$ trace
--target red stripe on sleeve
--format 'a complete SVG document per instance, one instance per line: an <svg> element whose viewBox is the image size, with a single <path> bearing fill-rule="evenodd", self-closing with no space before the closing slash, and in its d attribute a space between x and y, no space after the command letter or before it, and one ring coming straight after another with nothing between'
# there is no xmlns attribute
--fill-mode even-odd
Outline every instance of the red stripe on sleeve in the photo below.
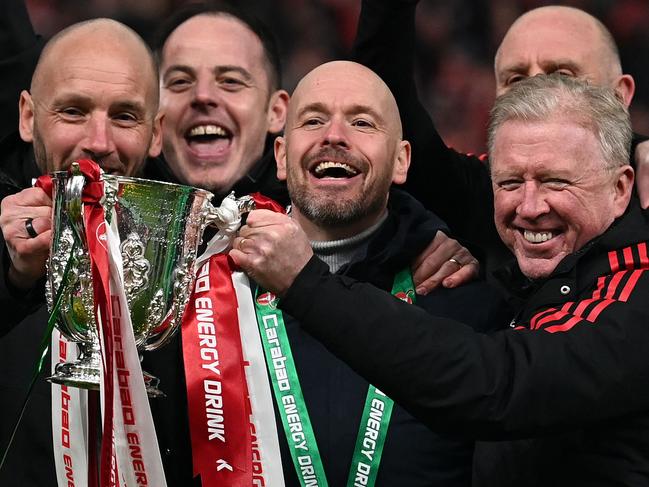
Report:
<svg viewBox="0 0 649 487"><path fill-rule="evenodd" d="M574 316L564 323L563 324L550 326L543 330L551 333L560 332L564 332L572 328L578 323L582 321L581 317Z"/></svg>
<svg viewBox="0 0 649 487"><path fill-rule="evenodd" d="M641 242L643 243L638 244L638 251L639 255L640 263L642 267L648 267L649 265L649 258L647 254L647 246L645 242Z"/></svg>
<svg viewBox="0 0 649 487"><path fill-rule="evenodd" d="M623 255L625 266L626 269L629 270L633 269L634 265L633 259L632 248L631 247L627 247L623 249Z"/></svg>
<svg viewBox="0 0 649 487"><path fill-rule="evenodd" d="M614 274L609 284L606 292L605 297L609 299L613 298L619 284L623 277L626 273L626 271L621 271L623 272L618 272Z"/></svg>
<svg viewBox="0 0 649 487"><path fill-rule="evenodd" d="M610 251L608 254L609 259L609 263L611 268L612 273L616 273L620 270L619 263L616 251Z"/></svg>
<svg viewBox="0 0 649 487"><path fill-rule="evenodd" d="M558 320L563 318L569 314L563 311L556 311L556 312L546 316L538 321L537 324L537 328L540 328L545 324L549 322Z"/></svg>
<svg viewBox="0 0 649 487"><path fill-rule="evenodd" d="M637 283L637 282L644 270L636 270L632 272L630 277L619 296L619 301L626 302Z"/></svg>
<svg viewBox="0 0 649 487"><path fill-rule="evenodd" d="M538 328L537 324L538 320L544 317L553 312L557 311L556 308L549 308L551 309L544 310L538 313L531 319L530 324L530 329L534 329Z"/></svg>
<svg viewBox="0 0 649 487"><path fill-rule="evenodd" d="M594 299L600 299L602 291L604 288L605 281L605 277L601 275L598 279L598 282L597 289L594 291L593 296Z"/></svg>
<svg viewBox="0 0 649 487"><path fill-rule="evenodd" d="M615 302L615 300L611 299L605 299L594 308L589 314L586 318L587 321L594 322L603 310L611 304Z"/></svg>
<svg viewBox="0 0 649 487"><path fill-rule="evenodd" d="M575 310L573 314L576 316L583 317L583 314L586 308L591 304L599 300L600 298L598 297L596 298L592 298L586 299L581 301Z"/></svg>

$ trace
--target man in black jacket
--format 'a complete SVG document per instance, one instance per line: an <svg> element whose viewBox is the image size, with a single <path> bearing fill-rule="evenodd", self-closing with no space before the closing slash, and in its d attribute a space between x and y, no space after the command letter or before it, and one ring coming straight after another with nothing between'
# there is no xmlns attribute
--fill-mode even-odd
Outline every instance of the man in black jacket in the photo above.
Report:
<svg viewBox="0 0 649 487"><path fill-rule="evenodd" d="M487 267L490 271L510 259L511 255L503 245L493 224L493 197L486 157L459 153L446 145L436 130L433 122L418 98L414 77L414 42L416 1L406 0L375 1L363 0L353 58L370 67L385 80L397 100L404 124L404 135L413 143L413 162L405 189L442 218L457 236L483 249L489 258ZM508 30L496 54L494 65L498 95L504 93L519 80L541 73L547 74L555 72L588 80L593 83L617 89L627 106L631 103L635 88L634 79L622 69L616 44L610 33L600 21L582 10L563 6L548 6L531 10L517 19ZM644 156L648 144L640 144L635 151L634 166L638 168L638 190L646 206L649 201L649 184L643 183L648 165Z"/></svg>
<svg viewBox="0 0 649 487"><path fill-rule="evenodd" d="M299 83L290 102L285 136L277 139L275 149L279 177L286 180L292 204L291 223L304 230L316 255L336 274L365 280L407 298L415 297L412 288L394 289L397 275L444 224L405 193L389 189L392 182L399 184L405 180L410 156L410 143L401 139L401 127L396 103L384 83L370 70L358 64L340 61L325 64L312 71ZM387 434L384 448L370 449L367 457L380 458L372 470L378 473L375 484L362 483L371 476L367 466L371 462L353 461L357 434L364 435L368 425L360 421L368 392L368 384L301 330L297 322L287 314L283 316L296 372L290 391L295 396L300 385L328 485L345 485L349 477L362 485L409 486L470 485L473 442L448 439L435 435L396 404L388 423L377 429ZM452 290L440 290L416 299L416 305L430 312L465 321L481 331L491 321L498 321L498 296L481 284L471 284ZM284 435L278 418L285 480L287 486L298 486L301 469L291 461L291 429ZM283 410L281 391L274 391L279 412ZM368 336L354 345L360 350L374 337ZM398 324L394 323L393 332L396 338L401 333ZM246 238L240 246L245 249L254 242ZM308 427L301 415L303 429ZM316 445L308 445L311 453Z"/></svg>
<svg viewBox="0 0 649 487"><path fill-rule="evenodd" d="M646 485L649 481L649 396L645 387L649 374L645 345L649 339L648 272L647 242L649 235L647 215L632 198L633 170L628 164L631 130L627 110L613 92L558 75L530 77L497 100L492 116L490 142L496 225L504 242L516 256L518 265L505 269L501 279L521 305L508 330L484 335L450 320L431 317L414 308L405 306L370 286L327 273L290 221L261 212L251 214L232 257L267 287L282 296L279 307L299 320L304 328L356 370L437 431L450 431L485 440L476 451L475 485L544 485L571 486ZM283 238L291 234L291 259L284 258ZM350 346L371 335L362 348ZM395 323L401 328L398 336L392 332Z"/></svg>
<svg viewBox="0 0 649 487"><path fill-rule="evenodd" d="M20 98L20 135L9 135L3 140L5 178L2 197L1 227L2 277L0 284L3 306L2 335L30 312L36 313L22 322L12 335L3 342L3 396L2 447L5 447L34 364L37 358L37 345L47 322L47 312L43 303L43 278L45 262L49 250L51 202L42 190L31 187L31 179L49 171L67 168L73 159L94 158L106 171L130 175L138 172L147 157L158 155L161 145L158 106L159 93L157 73L152 54L138 35L124 25L108 19L99 19L72 26L51 40L42 55L33 77L30 91L23 91ZM42 412L18 437L0 481L3 485L52 485L51 434L48 420L42 421ZM49 387L41 380L36 389L31 407L42 408L49 416ZM15 461L31 467L10 469ZM48 463L40 463L44 457Z"/></svg>

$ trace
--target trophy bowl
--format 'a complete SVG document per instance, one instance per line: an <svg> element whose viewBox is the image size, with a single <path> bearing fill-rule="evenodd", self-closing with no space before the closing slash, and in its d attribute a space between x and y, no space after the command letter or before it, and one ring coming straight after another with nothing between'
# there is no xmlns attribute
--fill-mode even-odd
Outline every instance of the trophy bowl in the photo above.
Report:
<svg viewBox="0 0 649 487"><path fill-rule="evenodd" d="M155 350L168 342L179 327L193 285L195 263L204 230L208 225L220 226L221 213L210 204L211 192L193 187L134 178L103 174L104 195L101 202L108 223L117 226L123 270L123 281L135 338L139 350ZM59 314L56 324L61 334L78 345L80 354L76 361L58 364L49 380L56 383L91 389L99 389L101 360L98 331L93 312L94 301L90 261L82 215L83 211L82 194L86 179L74 163L71 172L52 173L53 192L52 238L45 295L51 312L59 288L64 285ZM163 395L157 388L158 379L144 372L149 396ZM236 202L248 212L251 199L242 198ZM65 276L66 264L69 269Z"/></svg>

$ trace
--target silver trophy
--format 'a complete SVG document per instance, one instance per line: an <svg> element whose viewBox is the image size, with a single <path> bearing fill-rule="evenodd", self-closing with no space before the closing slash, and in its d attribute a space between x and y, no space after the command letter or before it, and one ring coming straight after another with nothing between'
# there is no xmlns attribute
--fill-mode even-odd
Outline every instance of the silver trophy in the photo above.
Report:
<svg viewBox="0 0 649 487"><path fill-rule="evenodd" d="M169 341L179 327L194 281L196 257L204 229L210 225L220 228L228 224L221 209L211 206L212 193L188 186L103 174L104 196L101 203L107 219L115 218L120 241L124 285L136 342L139 350L155 350ZM75 361L58 364L50 382L91 389L99 389L101 360L98 334L93 312L94 301L90 262L83 221L82 194L86 179L74 163L71 172L57 172L53 174L53 230L45 295L51 312L55 296L61 291L60 311L56 325L61 334L79 346L79 358ZM254 208L254 203L250 196L236 200L237 216ZM144 372L149 396L163 395L157 388L158 379Z"/></svg>

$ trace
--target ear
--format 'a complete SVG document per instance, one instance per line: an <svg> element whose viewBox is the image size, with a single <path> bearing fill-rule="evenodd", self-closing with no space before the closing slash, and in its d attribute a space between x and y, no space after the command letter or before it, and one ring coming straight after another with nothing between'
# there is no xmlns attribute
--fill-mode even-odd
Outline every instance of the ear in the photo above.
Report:
<svg viewBox="0 0 649 487"><path fill-rule="evenodd" d="M281 181L286 180L286 142L285 137L279 136L275 138L274 147L274 153L277 166L277 178Z"/></svg>
<svg viewBox="0 0 649 487"><path fill-rule="evenodd" d="M289 98L289 94L284 90L276 90L271 96L269 101L267 117L268 125L268 132L275 134L281 132L284 128L286 120Z"/></svg>
<svg viewBox="0 0 649 487"><path fill-rule="evenodd" d="M153 122L152 133L152 138L148 153L149 157L156 157L160 155L162 147L162 131L161 126L164 115L162 112L158 112Z"/></svg>
<svg viewBox="0 0 649 487"><path fill-rule="evenodd" d="M628 164L617 169L616 172L615 186L614 188L615 192L613 204L614 214L616 218L622 215L625 211L629 203L631 197L635 176L633 168Z"/></svg>
<svg viewBox="0 0 649 487"><path fill-rule="evenodd" d="M403 140L400 141L395 160L393 171L393 176L392 181L396 184L403 184L407 178L407 172L410 164L411 154L411 144L407 141Z"/></svg>
<svg viewBox="0 0 649 487"><path fill-rule="evenodd" d="M635 92L635 82L632 76L627 74L622 74L617 80L614 85L614 88L621 97L627 107L630 105Z"/></svg>
<svg viewBox="0 0 649 487"><path fill-rule="evenodd" d="M28 143L33 142L34 122L34 109L33 100L29 92L24 89L21 93L19 101L19 132L22 140Z"/></svg>

